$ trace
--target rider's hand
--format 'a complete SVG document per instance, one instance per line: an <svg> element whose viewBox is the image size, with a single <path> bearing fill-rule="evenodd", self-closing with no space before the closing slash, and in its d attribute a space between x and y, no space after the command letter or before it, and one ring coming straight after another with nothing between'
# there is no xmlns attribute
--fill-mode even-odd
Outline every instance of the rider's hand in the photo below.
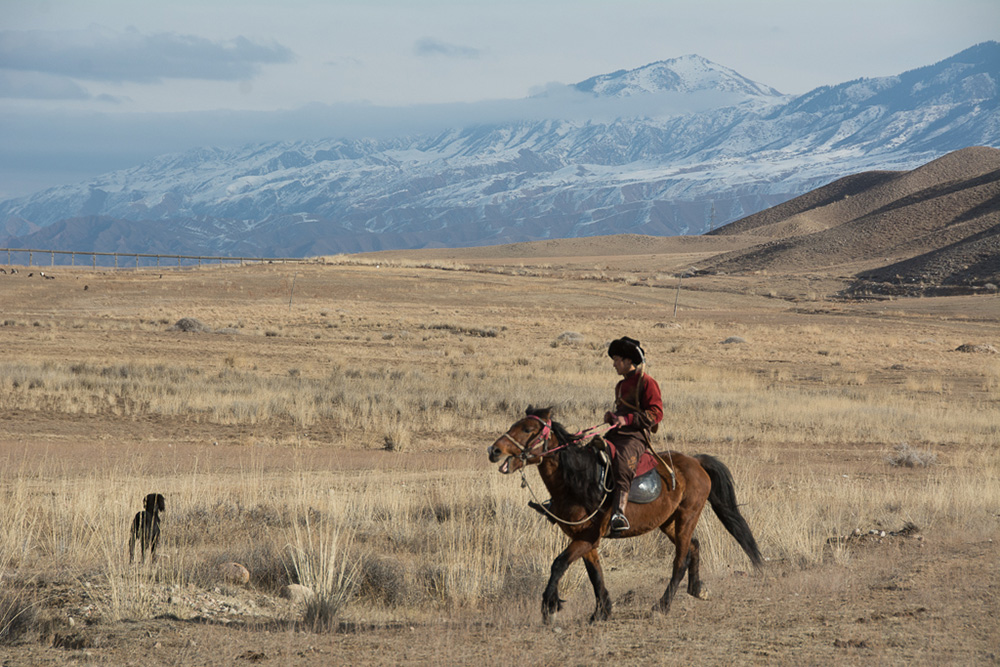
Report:
<svg viewBox="0 0 1000 667"><path fill-rule="evenodd" d="M614 427L620 427L627 426L629 423L627 417L607 411L604 418L605 423L612 425Z"/></svg>

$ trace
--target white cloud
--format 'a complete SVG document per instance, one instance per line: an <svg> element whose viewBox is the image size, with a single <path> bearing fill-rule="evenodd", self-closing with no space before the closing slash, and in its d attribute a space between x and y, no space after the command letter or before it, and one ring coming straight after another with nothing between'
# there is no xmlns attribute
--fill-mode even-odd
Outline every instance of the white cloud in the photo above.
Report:
<svg viewBox="0 0 1000 667"><path fill-rule="evenodd" d="M428 57L441 56L451 58L474 59L478 58L483 54L481 50L471 47L453 44L432 38L428 37L424 37L416 41L413 51L417 56Z"/></svg>
<svg viewBox="0 0 1000 667"><path fill-rule="evenodd" d="M243 37L220 41L197 36L165 32L146 34L133 30L120 32L96 26L83 30L59 31L0 31L0 69L43 73L83 80L113 82L157 83L167 78L236 81L255 77L262 65L293 62L293 52L278 43L262 44Z"/></svg>

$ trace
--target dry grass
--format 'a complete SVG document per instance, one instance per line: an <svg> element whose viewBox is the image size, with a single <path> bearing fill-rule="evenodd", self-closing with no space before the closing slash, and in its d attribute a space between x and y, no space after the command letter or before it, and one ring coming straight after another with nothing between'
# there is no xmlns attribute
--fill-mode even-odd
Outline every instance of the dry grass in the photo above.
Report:
<svg viewBox="0 0 1000 667"><path fill-rule="evenodd" d="M836 581L873 582L856 565L866 554L841 536L914 524L926 535L994 539L1000 514L1000 457L996 454L1000 368L995 360L951 353L957 342L994 332L996 321L903 312L871 315L866 307L830 306L834 313L804 314L728 291L681 292L679 319L671 320L674 293L629 280L561 280L553 267L528 268L520 275L400 263L391 266L342 261L335 266L295 268L295 305L289 308L292 269L262 266L152 275L63 273L44 287L20 282L0 298L7 322L0 331L0 416L9 427L0 440L0 559L6 608L26 610L12 640L22 646L67 633L67 617L109 628L128 628L126 621L155 622L165 614L217 624L240 618L266 618L296 625L304 611L276 597L284 583L309 583L322 594L306 625L314 629L413 624L469 634L512 617L533 626L542 584L564 540L524 505L532 494L485 464L484 447L530 404L549 405L571 430L593 425L606 408L614 378L605 354L607 340L626 332L642 340L663 390L666 414L658 446L717 455L733 470L743 509L771 566L817 597L843 595ZM601 545L612 594L658 595L672 548L660 535ZM127 563L125 527L150 490L167 494L161 559L153 566ZM700 524L705 578L740 595L746 558L708 511ZM573 567L561 586L572 616L586 617L591 592L582 567ZM247 565L252 582L244 589L220 582L217 566L231 560ZM183 316L204 322L209 332L170 331ZM45 581L55 597L37 596ZM544 492L530 471L531 492ZM624 645L609 636L609 652Z"/></svg>

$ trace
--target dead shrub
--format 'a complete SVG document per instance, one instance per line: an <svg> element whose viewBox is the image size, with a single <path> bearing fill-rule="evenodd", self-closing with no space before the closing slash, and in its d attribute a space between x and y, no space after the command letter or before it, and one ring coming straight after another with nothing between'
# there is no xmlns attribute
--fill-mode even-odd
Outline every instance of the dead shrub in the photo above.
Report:
<svg viewBox="0 0 1000 667"><path fill-rule="evenodd" d="M580 333L573 331L565 331L557 337L553 347L557 346L561 344L572 345L582 344L585 340L585 337Z"/></svg>
<svg viewBox="0 0 1000 667"><path fill-rule="evenodd" d="M975 344L967 343L959 346L955 351L974 354L997 354L998 352L994 346L987 344Z"/></svg>
<svg viewBox="0 0 1000 667"><path fill-rule="evenodd" d="M403 604L411 597L406 582L406 575L404 566L394 560L383 558L372 557L362 559L359 565L359 586L358 595L374 602L394 607Z"/></svg>
<svg viewBox="0 0 1000 667"><path fill-rule="evenodd" d="M886 461L893 467L906 467L910 468L919 467L927 467L936 463L936 454L932 452L919 450L913 448L907 443L901 443L895 447L894 451L886 457Z"/></svg>
<svg viewBox="0 0 1000 667"><path fill-rule="evenodd" d="M388 426L385 430L382 441L382 447L385 451L394 452L404 452L410 449L412 441L412 435L409 429L403 425L396 423Z"/></svg>
<svg viewBox="0 0 1000 667"><path fill-rule="evenodd" d="M169 330L193 333L198 333L209 332L212 330L209 327L200 321L194 318L189 318L185 317L178 320Z"/></svg>

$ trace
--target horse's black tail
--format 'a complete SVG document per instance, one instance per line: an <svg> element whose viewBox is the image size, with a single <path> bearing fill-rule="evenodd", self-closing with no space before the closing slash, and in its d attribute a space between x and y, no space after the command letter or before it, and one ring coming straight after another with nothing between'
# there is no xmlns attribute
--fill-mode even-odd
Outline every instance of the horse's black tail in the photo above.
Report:
<svg viewBox="0 0 1000 667"><path fill-rule="evenodd" d="M700 454L695 457L711 478L711 489L708 500L713 510L727 531L734 537L756 568L760 568L764 564L756 541L746 521L740 512L737 503L732 475L727 466L714 457L706 454Z"/></svg>

